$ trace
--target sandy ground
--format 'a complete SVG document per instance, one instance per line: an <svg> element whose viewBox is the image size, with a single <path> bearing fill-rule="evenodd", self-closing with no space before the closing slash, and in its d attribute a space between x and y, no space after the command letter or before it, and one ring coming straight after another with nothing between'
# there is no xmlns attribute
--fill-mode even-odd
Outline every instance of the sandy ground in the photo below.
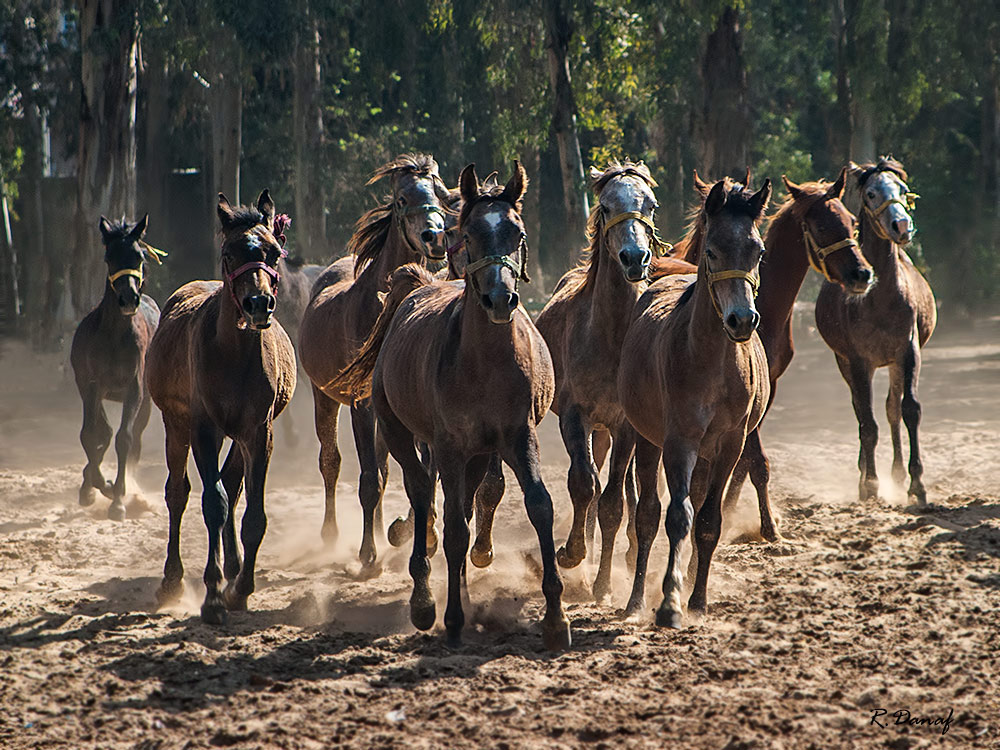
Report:
<svg viewBox="0 0 1000 750"><path fill-rule="evenodd" d="M269 523L250 612L234 614L227 628L206 627L198 619L206 545L196 476L182 541L188 588L181 607L158 613L153 600L167 544L162 427L154 411L126 522L106 520L107 500L82 510L75 499L84 456L77 439L81 408L63 357L35 355L14 342L3 345L0 369L0 747L136 748L527 747L857 748L1000 747L1000 429L1000 318L938 332L925 353L921 394L924 407L923 443L930 508L917 513L889 480L890 449L884 415L879 457L885 499L858 504L856 427L847 392L823 343L800 325L798 356L784 378L763 435L772 460L772 489L785 540L774 545L739 541L756 527L756 507L749 488L716 556L709 588L709 615L678 632L621 621L629 583L620 542L612 607L595 606L587 593L597 565L591 560L564 575L575 647L559 656L543 651L537 621L543 606L534 562L538 550L519 497L510 488L498 515L495 564L469 574L474 607L464 648L449 650L439 629L444 604L444 557L433 559L439 627L426 635L408 623L406 553L381 544L383 575L364 581L356 555L360 538L354 451L346 436L340 490L341 542L325 551L319 538L322 504L308 387L299 387L290 414L300 440L292 446L280 419L267 499ZM567 460L551 416L542 425L545 480L555 500L558 544L568 529ZM653 552L648 605L656 606L665 555L662 533ZM385 499L387 519L406 507L396 467ZM895 711L939 723L895 726ZM876 380L877 401L885 397L885 375Z"/></svg>

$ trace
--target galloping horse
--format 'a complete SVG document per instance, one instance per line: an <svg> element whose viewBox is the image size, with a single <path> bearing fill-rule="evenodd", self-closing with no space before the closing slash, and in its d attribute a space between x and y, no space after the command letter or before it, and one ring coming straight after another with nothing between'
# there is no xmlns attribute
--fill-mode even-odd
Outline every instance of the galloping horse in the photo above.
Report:
<svg viewBox="0 0 1000 750"><path fill-rule="evenodd" d="M162 412L166 436L167 481L165 491L170 527L164 575L157 597L162 605L179 597L184 586L179 546L180 525L190 489L187 473L188 452L191 448L203 484L202 509L209 536L208 558L204 575L206 594L200 613L206 623L223 624L229 610L244 610L254 587L254 571L258 550L266 528L264 488L272 446L272 421L287 405L295 388L296 366L291 340L273 319L279 278L278 263L283 253L270 194L264 189L255 207L233 207L220 192L218 210L223 236L221 255L223 281L193 281L181 287L169 298L147 356L147 383L153 399ZM241 530L244 558L241 563L235 532L235 506L245 480L247 503ZM226 436L233 441L220 473L218 457ZM223 571L220 546L224 548L227 589L221 590Z"/></svg>
<svg viewBox="0 0 1000 750"><path fill-rule="evenodd" d="M95 489L111 499L108 516L115 521L125 519L126 470L137 464L141 453L141 436L150 416L151 401L143 379L145 355L159 319L159 310L154 300L142 293L147 260L161 263L160 256L165 254L141 241L148 222L148 214L130 228L124 221L112 222L102 216L99 225L105 250L107 277L103 301L78 324L72 343L71 361L77 386L83 402L83 423L80 438L88 459L79 493L79 503L85 507L95 503ZM122 403L121 423L115 441L117 457L117 475L114 483L105 480L100 465L111 439L112 431L102 402L106 399Z"/></svg>
<svg viewBox="0 0 1000 750"><path fill-rule="evenodd" d="M636 516L638 550L633 589L625 614L634 615L644 607L645 577L650 549L661 516L657 489L658 462L662 456L670 497L665 521L670 547L667 570L663 584L664 600L656 614L657 624L680 627L683 575L678 557L681 544L690 531L696 511L695 538L698 550L697 573L688 607L693 610L705 610L708 570L721 531L722 495L749 432L760 423L769 395L766 354L755 330L760 319L752 299L757 287L757 270L764 248L757 228L771 194L769 179L756 194L727 178L712 186L691 235L698 238L699 266L694 284L689 276L670 276L653 283L638 302L622 348L618 379L620 402L639 435L636 448L636 468L641 490ZM704 462L703 492L694 490L692 479L698 460Z"/></svg>
<svg viewBox="0 0 1000 750"><path fill-rule="evenodd" d="M853 406L859 425L860 447L859 462L860 475L859 495L862 500L877 496L878 488L874 452L879 434L872 403L872 379L875 369L888 366L890 383L886 406L893 444L892 478L899 484L905 480L901 445L900 418L906 423L910 447L909 471L911 482L908 491L921 505L926 502L918 440L921 407L916 397L922 349L936 326L936 307L932 289L903 249L916 231L910 213L915 195L909 192L907 175L900 162L884 156L876 163L859 166L851 162L848 173L853 184L847 200L860 216L862 252L875 270L877 281L869 293L859 297L847 296L838 284L824 283L816 303L816 323L821 336L834 352L840 372L851 389Z"/></svg>
<svg viewBox="0 0 1000 750"><path fill-rule="evenodd" d="M545 646L558 650L570 646L570 629L561 605L562 584L556 564L552 529L553 515L550 495L542 483L536 426L550 406L554 389L552 363L546 344L519 303L517 280L525 278L527 244L519 211L527 180L522 166L515 162L515 172L504 188L482 190L472 164L464 169L459 182L463 201L459 222L469 262L465 269L465 282L435 280L426 270L411 264L394 273L390 294L375 329L354 362L342 375L337 387L366 396L368 387L389 450L401 466L417 529L426 523L433 496L433 480L414 449L415 439L428 443L433 450L444 493L444 546L448 567L448 602L444 620L450 642L459 642L464 622L462 601L474 494L486 472L491 454L496 453L512 468L523 491L527 511L539 539L543 568L542 588L547 606L542 625ZM429 586L430 563L424 534L416 533L409 568L414 584L410 602L411 620L418 629L430 629L436 620L436 605Z"/></svg>
<svg viewBox="0 0 1000 750"><path fill-rule="evenodd" d="M354 437L361 470L358 492L364 515L364 531L359 556L366 568L374 565L376 559L375 526L382 533L381 501L388 467L385 446L376 438L374 417L369 401L357 401L355 394L338 390L331 384L350 361L373 328L381 309L380 294L386 293L391 272L408 262L445 259L446 254L444 217L451 198L432 157L422 154L401 156L377 169L368 185L389 177L392 190L385 203L366 212L359 220L347 247L353 256L344 257L327 267L317 280L302 320L298 345L301 362L313 385L316 431L321 445L319 463L325 486L325 512L321 536L330 543L338 537L335 495L342 458L338 446L338 415L341 404L350 406Z"/></svg>
<svg viewBox="0 0 1000 750"><path fill-rule="evenodd" d="M560 281L556 291L535 321L551 351L556 379L556 395L551 408L560 418L560 432L571 460L567 484L574 508L573 523L566 545L557 552L558 563L566 568L578 565L586 555L585 529L588 512L596 498L603 541L600 566L593 593L599 601L609 594L611 564L616 534L622 520L625 478L636 438L618 400L617 377L621 347L635 303L646 287L646 276L655 255L664 245L656 232L653 215L657 202L651 188L657 186L644 163L623 162L613 162L603 171L591 169L591 185L598 199L588 221L589 248L583 266L571 270ZM613 441L608 482L602 492L591 445L595 431L609 433Z"/></svg>

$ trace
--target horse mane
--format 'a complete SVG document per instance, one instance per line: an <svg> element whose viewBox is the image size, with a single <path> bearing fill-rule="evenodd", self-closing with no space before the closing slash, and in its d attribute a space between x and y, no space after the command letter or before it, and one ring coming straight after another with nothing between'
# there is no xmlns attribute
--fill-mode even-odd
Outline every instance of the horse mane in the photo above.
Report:
<svg viewBox="0 0 1000 750"><path fill-rule="evenodd" d="M474 207L480 203L495 200L503 193L505 185L487 185L484 183L480 188L480 194L473 200L468 202L463 201L460 208L458 226L462 226L465 222ZM522 209L522 201L518 200L513 206L516 212L521 213ZM527 185L527 178L525 178L525 185Z"/></svg>
<svg viewBox="0 0 1000 750"><path fill-rule="evenodd" d="M354 232L348 242L348 252L355 256L355 278L359 275L365 266L376 259L386 242L392 225L393 211L393 197L389 195L384 197L381 204L365 212L356 223ZM434 183L435 191L442 203L447 205L452 196L439 175L437 163L431 155L406 153L399 156L376 169L365 185L369 186L387 177L393 179L402 174L411 174L417 177L430 177Z"/></svg>
<svg viewBox="0 0 1000 750"><path fill-rule="evenodd" d="M110 230L108 231L106 236L107 242L112 242L124 238L130 230L130 228L124 216L119 220L108 220Z"/></svg>
<svg viewBox="0 0 1000 750"><path fill-rule="evenodd" d="M226 233L240 233L245 232L258 225L266 225L266 221L263 215L256 207L240 205L232 208L232 218L227 222Z"/></svg>
<svg viewBox="0 0 1000 750"><path fill-rule="evenodd" d="M856 173L858 185L862 185L874 174L879 172L888 171L894 173L904 182L910 182L907 173L901 162L888 155L879 156L878 162L874 163L870 162L859 166L860 171Z"/></svg>

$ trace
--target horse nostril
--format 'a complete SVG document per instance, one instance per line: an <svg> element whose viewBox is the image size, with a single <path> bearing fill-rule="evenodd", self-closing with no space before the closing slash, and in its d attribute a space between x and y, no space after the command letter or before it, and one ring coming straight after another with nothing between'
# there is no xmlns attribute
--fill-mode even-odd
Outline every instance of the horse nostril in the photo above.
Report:
<svg viewBox="0 0 1000 750"><path fill-rule="evenodd" d="M519 303L519 296L516 292L509 294L509 305L511 309L515 309Z"/></svg>
<svg viewBox="0 0 1000 750"><path fill-rule="evenodd" d="M482 297L482 301L484 308L489 309L493 309L493 304L491 298L487 295L483 294Z"/></svg>
<svg viewBox="0 0 1000 750"><path fill-rule="evenodd" d="M856 275L857 279L862 282L866 283L870 282L872 276L872 272L870 268L862 267L857 270Z"/></svg>
<svg viewBox="0 0 1000 750"><path fill-rule="evenodd" d="M751 320L752 330L756 330L759 324L760 320L760 316L758 312L754 310L751 316Z"/></svg>
<svg viewBox="0 0 1000 750"><path fill-rule="evenodd" d="M254 301L252 297L244 298L242 306L244 311L248 314L252 314L254 310Z"/></svg>
<svg viewBox="0 0 1000 750"><path fill-rule="evenodd" d="M267 304L267 308L268 312L273 312L276 307L276 298L272 295L266 295Z"/></svg>
<svg viewBox="0 0 1000 750"><path fill-rule="evenodd" d="M619 258L622 266L627 268L629 265L629 261L626 253L624 250L619 253Z"/></svg>
<svg viewBox="0 0 1000 750"><path fill-rule="evenodd" d="M437 233L431 229L427 229L422 231L420 237L424 243L429 244L433 242L435 238Z"/></svg>
<svg viewBox="0 0 1000 750"><path fill-rule="evenodd" d="M739 319L735 313L730 313L726 319L726 325L731 329L736 329L739 323Z"/></svg>

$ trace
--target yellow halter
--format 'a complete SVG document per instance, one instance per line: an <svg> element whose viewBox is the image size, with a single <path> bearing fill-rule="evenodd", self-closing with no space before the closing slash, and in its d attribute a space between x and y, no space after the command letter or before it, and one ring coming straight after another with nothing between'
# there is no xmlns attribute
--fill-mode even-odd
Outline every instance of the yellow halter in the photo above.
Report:
<svg viewBox="0 0 1000 750"><path fill-rule="evenodd" d="M831 277L826 266L826 257L841 249L852 247L858 247L858 243L853 237L847 238L822 248L809 230L806 222L802 222L802 231L807 250L807 258L811 268L824 276L826 280L836 284L836 280Z"/></svg>
<svg viewBox="0 0 1000 750"><path fill-rule="evenodd" d="M638 221L647 229L653 249L654 254L660 257L667 255L673 249L673 245L662 240L655 225L650 218L638 211L632 211L619 214L608 220L604 224L603 232L606 234L609 229L618 224L630 219Z"/></svg>
<svg viewBox="0 0 1000 750"><path fill-rule="evenodd" d="M143 273L141 267L138 269L128 268L124 268L114 273L109 275L109 282L113 285L116 280L124 276L132 276L138 279L140 287L143 281Z"/></svg>
<svg viewBox="0 0 1000 750"><path fill-rule="evenodd" d="M881 214L892 204L898 204L904 207L908 211L912 211L915 207L915 200L920 197L918 194L911 192L904 193L905 201L895 197L886 200L876 209L871 209L866 202L862 201L865 211L869 216L874 230L879 237L884 240L890 241L890 238L878 219Z"/></svg>
<svg viewBox="0 0 1000 750"><path fill-rule="evenodd" d="M759 289L759 279L753 271L735 270L727 270L716 272L708 271L707 261L706 263L706 269L709 288L709 295L712 301L714 307L721 320L724 319L721 309L717 301L714 291L714 284L719 281L730 279L741 279L746 281L750 286L755 299Z"/></svg>

